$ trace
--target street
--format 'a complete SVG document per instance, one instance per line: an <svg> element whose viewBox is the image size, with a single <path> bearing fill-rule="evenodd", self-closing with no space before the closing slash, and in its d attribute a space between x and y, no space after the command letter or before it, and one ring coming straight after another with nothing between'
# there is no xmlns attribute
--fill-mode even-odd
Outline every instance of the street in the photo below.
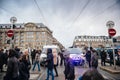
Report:
<svg viewBox="0 0 120 80"><path fill-rule="evenodd" d="M30 73L31 73L30 76L30 80L45 80L46 79L46 75L47 71L46 73L46 68L42 67L41 68L40 74L38 71L37 73L37 70L33 72L31 70ZM119 77L120 73L118 74L113 74L103 70L98 67L98 70L103 76L106 80L120 80L120 75ZM79 76L81 76L88 68L87 67L79 66L75 66L75 80L77 80ZM64 75L63 70L64 72L64 66L58 66L57 68L59 76L54 78L56 79L54 80L64 80ZM1 72L3 73L0 73L0 80L3 80L3 76L5 75L5 72ZM40 76L37 75L41 74L40 75Z"/></svg>
<svg viewBox="0 0 120 80"><path fill-rule="evenodd" d="M112 74L106 71L102 70L98 67L98 70L103 76L106 80L120 80L120 75L119 77L120 73L118 74ZM77 80L79 76L80 76L89 68L85 68L80 66L75 66L75 80ZM54 80L64 80L64 76L63 72L64 70L64 66L58 66L57 70L58 69L59 76L54 78L56 79ZM39 80L45 80L46 78L46 71L43 71L42 75L39 77ZM45 70L45 69L44 68L44 70Z"/></svg>

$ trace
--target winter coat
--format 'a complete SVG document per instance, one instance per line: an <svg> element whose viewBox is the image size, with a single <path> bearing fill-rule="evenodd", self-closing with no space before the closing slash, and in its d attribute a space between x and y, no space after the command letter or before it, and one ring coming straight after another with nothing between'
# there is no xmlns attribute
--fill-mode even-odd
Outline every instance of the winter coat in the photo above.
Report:
<svg viewBox="0 0 120 80"><path fill-rule="evenodd" d="M110 51L108 53L111 60L113 60L113 53L114 52Z"/></svg>
<svg viewBox="0 0 120 80"><path fill-rule="evenodd" d="M91 52L89 51L88 50L85 56L87 61L91 61Z"/></svg>
<svg viewBox="0 0 120 80"><path fill-rule="evenodd" d="M48 49L46 62L47 64L47 68L50 70L52 70L54 66L53 59L52 49Z"/></svg>
<svg viewBox="0 0 120 80"><path fill-rule="evenodd" d="M53 57L54 65L57 65L58 63L58 54L56 49L53 49L52 54L53 52Z"/></svg>
<svg viewBox="0 0 120 80"><path fill-rule="evenodd" d="M19 48L15 48L16 53L15 54L15 55L17 59L20 58L20 49Z"/></svg>
<svg viewBox="0 0 120 80"><path fill-rule="evenodd" d="M74 79L75 78L75 74L74 65L72 59L68 58L70 59L65 59L65 68L64 72L66 80L67 79Z"/></svg>
<svg viewBox="0 0 120 80"><path fill-rule="evenodd" d="M13 80L18 77L19 68L18 63L18 61L16 57L11 57L10 59L9 57L7 70L5 77L4 78L4 80Z"/></svg>
<svg viewBox="0 0 120 80"><path fill-rule="evenodd" d="M35 59L36 52L35 51L35 50L31 52L31 55L32 59Z"/></svg>
<svg viewBox="0 0 120 80"><path fill-rule="evenodd" d="M106 59L107 55L105 51L103 51L105 50L101 51L101 59Z"/></svg>
<svg viewBox="0 0 120 80"><path fill-rule="evenodd" d="M30 76L29 69L29 68L27 60L21 60L19 64L19 79L22 80L29 80L29 74Z"/></svg>
<svg viewBox="0 0 120 80"><path fill-rule="evenodd" d="M40 54L38 53L36 53L35 57L35 61L39 62L40 60Z"/></svg>
<svg viewBox="0 0 120 80"><path fill-rule="evenodd" d="M0 52L0 67L1 69L4 63L4 53L2 52Z"/></svg>

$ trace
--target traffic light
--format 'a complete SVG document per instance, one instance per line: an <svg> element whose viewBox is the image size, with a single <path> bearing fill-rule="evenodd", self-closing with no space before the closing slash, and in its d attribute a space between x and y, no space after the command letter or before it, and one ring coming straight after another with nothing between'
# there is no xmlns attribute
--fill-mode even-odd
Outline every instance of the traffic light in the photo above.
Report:
<svg viewBox="0 0 120 80"><path fill-rule="evenodd" d="M109 35L109 39L111 39L113 37Z"/></svg>
<svg viewBox="0 0 120 80"><path fill-rule="evenodd" d="M14 40L14 36L12 36L12 40Z"/></svg>
<svg viewBox="0 0 120 80"><path fill-rule="evenodd" d="M113 38L113 42L117 42L117 39L115 38Z"/></svg>
<svg viewBox="0 0 120 80"><path fill-rule="evenodd" d="M17 26L13 24L13 29L17 28L15 27Z"/></svg>
<svg viewBox="0 0 120 80"><path fill-rule="evenodd" d="M10 44L10 40L11 39L7 40L7 44Z"/></svg>

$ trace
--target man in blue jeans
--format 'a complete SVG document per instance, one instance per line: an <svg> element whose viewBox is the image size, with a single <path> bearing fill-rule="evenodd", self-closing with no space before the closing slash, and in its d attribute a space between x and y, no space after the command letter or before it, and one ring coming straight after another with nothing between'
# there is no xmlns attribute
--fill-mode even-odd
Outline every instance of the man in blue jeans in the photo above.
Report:
<svg viewBox="0 0 120 80"><path fill-rule="evenodd" d="M53 59L52 49L50 47L47 51L47 57L46 61L47 65L47 76L46 80L50 80L49 79L50 74L52 76L52 80L54 80L54 75L53 70L54 66Z"/></svg>
<svg viewBox="0 0 120 80"><path fill-rule="evenodd" d="M37 52L35 56L35 62L34 63L32 71L33 69L33 72L37 63L38 66L38 71L40 71L40 60L39 62L40 58L40 53Z"/></svg>

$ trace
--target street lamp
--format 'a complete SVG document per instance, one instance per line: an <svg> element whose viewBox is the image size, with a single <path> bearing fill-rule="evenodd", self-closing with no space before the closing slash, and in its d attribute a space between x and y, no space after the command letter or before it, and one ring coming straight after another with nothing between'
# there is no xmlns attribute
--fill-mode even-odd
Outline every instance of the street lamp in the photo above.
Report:
<svg viewBox="0 0 120 80"><path fill-rule="evenodd" d="M116 32L113 28L115 24L114 23L113 21L108 21L106 24L106 25L108 28L109 37L111 40L112 47L113 49L113 53L114 65L114 69L116 69L116 65L115 56L114 45L113 41L113 37L116 33Z"/></svg>
<svg viewBox="0 0 120 80"><path fill-rule="evenodd" d="M17 22L17 18L15 17L11 17L10 20L11 24L12 22L11 26L11 30L12 30L16 27L15 26L14 24ZM14 34L11 39L11 48L14 48ZM14 33L15 35L15 32Z"/></svg>

